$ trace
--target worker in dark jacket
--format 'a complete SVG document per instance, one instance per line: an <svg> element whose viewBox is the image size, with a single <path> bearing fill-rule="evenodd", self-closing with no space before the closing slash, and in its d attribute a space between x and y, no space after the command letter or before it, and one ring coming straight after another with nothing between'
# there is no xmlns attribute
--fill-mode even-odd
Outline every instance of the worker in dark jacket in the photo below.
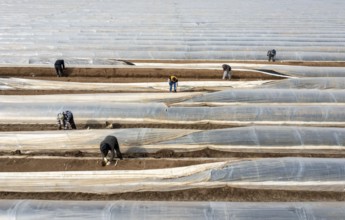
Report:
<svg viewBox="0 0 345 220"><path fill-rule="evenodd" d="M222 66L223 70L223 78L221 79L225 80L227 77L229 81L231 78L231 66L227 64L223 64Z"/></svg>
<svg viewBox="0 0 345 220"><path fill-rule="evenodd" d="M275 62L276 50L275 49L271 49L273 50L269 50L267 53L268 59L268 61L272 61L271 60L274 62Z"/></svg>
<svg viewBox="0 0 345 220"><path fill-rule="evenodd" d="M115 157L115 151L117 156L120 160L123 160L123 157L120 151L119 145L116 137L114 136L109 135L105 137L105 138L100 144L100 148L102 159L102 166L109 165L111 161L113 161ZM111 152L111 156L109 160L108 161L107 156L109 151Z"/></svg>
<svg viewBox="0 0 345 220"><path fill-rule="evenodd" d="M172 75L168 77L168 81L170 89L169 91L172 92L172 87L174 87L174 91L175 93L178 85L178 78L175 76Z"/></svg>
<svg viewBox="0 0 345 220"><path fill-rule="evenodd" d="M58 77L62 77L63 75L63 70L65 69L65 65L64 60L56 60L55 64L54 64L57 76Z"/></svg>
<svg viewBox="0 0 345 220"><path fill-rule="evenodd" d="M76 129L76 127L73 116L72 112L67 110L67 111L62 112L57 115L57 122L59 130L61 130L63 128L65 130L69 129L70 126L72 130L73 129Z"/></svg>

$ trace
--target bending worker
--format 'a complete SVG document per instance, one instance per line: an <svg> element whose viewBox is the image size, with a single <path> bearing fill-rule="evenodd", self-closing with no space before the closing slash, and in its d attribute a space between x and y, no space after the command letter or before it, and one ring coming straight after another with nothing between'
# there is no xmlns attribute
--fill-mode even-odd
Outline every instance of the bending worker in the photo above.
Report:
<svg viewBox="0 0 345 220"><path fill-rule="evenodd" d="M119 145L116 137L114 136L109 135L105 137L105 138L100 144L100 148L102 159L102 166L109 165L110 165L111 161L113 161L115 157L115 151L117 156L120 160L123 160L123 157L120 151ZM111 152L111 156L109 160L108 161L107 156L109 151Z"/></svg>
<svg viewBox="0 0 345 220"><path fill-rule="evenodd" d="M65 69L65 65L64 60L56 60L55 64L54 64L57 76L58 77L62 77L63 75L63 70Z"/></svg>
<svg viewBox="0 0 345 220"><path fill-rule="evenodd" d="M273 50L269 50L267 53L268 59L268 61L272 61L271 60L274 62L275 62L276 50L275 49L271 49Z"/></svg>
<svg viewBox="0 0 345 220"><path fill-rule="evenodd" d="M229 81L231 78L231 66L227 64L223 64L222 67L224 72L223 73L223 78L221 79L225 80L227 77Z"/></svg>
<svg viewBox="0 0 345 220"><path fill-rule="evenodd" d="M67 111L62 112L57 115L57 122L59 130L61 130L63 128L65 130L69 129L70 126L72 130L73 129L76 129L76 126L73 118L73 114L72 112L67 110Z"/></svg>
<svg viewBox="0 0 345 220"><path fill-rule="evenodd" d="M174 85L174 92L176 92L176 89L178 85L178 78L175 76L172 75L168 77L168 81L170 89L169 91L172 92L172 88Z"/></svg>

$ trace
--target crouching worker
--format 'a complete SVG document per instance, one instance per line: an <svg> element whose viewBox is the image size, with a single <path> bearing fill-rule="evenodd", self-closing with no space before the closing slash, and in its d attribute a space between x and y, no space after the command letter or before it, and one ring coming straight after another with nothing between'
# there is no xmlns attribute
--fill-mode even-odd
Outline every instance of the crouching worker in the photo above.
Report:
<svg viewBox="0 0 345 220"><path fill-rule="evenodd" d="M63 70L65 70L65 65L64 60L56 60L55 64L54 65L56 71L57 77L62 77L63 75Z"/></svg>
<svg viewBox="0 0 345 220"><path fill-rule="evenodd" d="M72 112L67 110L67 111L62 112L57 115L57 119L58 129L61 130L61 129L68 130L69 128L74 129L76 129L76 126L74 121Z"/></svg>
<svg viewBox="0 0 345 220"><path fill-rule="evenodd" d="M178 79L177 77L172 75L173 76L169 76L168 80L169 86L170 87L169 91L172 92L172 87L174 87L174 92L178 91L177 90L178 83Z"/></svg>
<svg viewBox="0 0 345 220"><path fill-rule="evenodd" d="M110 136L106 136L104 140L100 143L100 148L102 160L101 165L102 163L102 166L110 165L110 163L114 160L115 156L115 151L117 156L120 160L123 160L123 157L120 151L118 142L116 137L109 135ZM107 159L107 157L109 150L111 154L111 155L110 159Z"/></svg>
<svg viewBox="0 0 345 220"><path fill-rule="evenodd" d="M227 79L230 80L231 78L231 66L227 64L223 64L222 66L223 70L223 78L221 79L225 80Z"/></svg>
<svg viewBox="0 0 345 220"><path fill-rule="evenodd" d="M267 53L268 59L268 61L272 61L271 60L274 62L275 62L276 50L275 49L271 49L273 50L269 50Z"/></svg>

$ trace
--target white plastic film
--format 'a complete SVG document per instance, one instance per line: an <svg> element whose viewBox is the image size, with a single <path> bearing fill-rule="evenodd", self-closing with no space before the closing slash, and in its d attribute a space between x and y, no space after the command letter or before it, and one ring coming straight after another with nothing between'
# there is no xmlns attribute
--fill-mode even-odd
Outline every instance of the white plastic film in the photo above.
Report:
<svg viewBox="0 0 345 220"><path fill-rule="evenodd" d="M265 220L275 218L281 220L298 220L313 219L317 220L326 219L342 219L345 215L345 206L344 202L306 202L288 203L276 202L272 203L262 202L258 203L248 202L234 203L236 202L182 202L146 201L65 201L31 200L0 200L0 218L17 220L21 219L32 220L44 220L48 219L61 220L74 220L97 219L103 220L122 219L127 219L136 220L147 219L158 220L162 219L173 220L177 219L184 220Z"/></svg>
<svg viewBox="0 0 345 220"><path fill-rule="evenodd" d="M147 83L91 83L69 82L64 82L44 80L21 79L19 78L0 78L0 87L5 90L65 90L80 90L82 91L86 89L90 91L125 91L134 92L132 91L149 92L155 91L158 92L165 91L169 92L169 85L167 82ZM250 88L258 86L271 81L212 81L194 81L188 81L184 82L179 82L177 90L180 91L189 91L197 89L200 90L204 89L213 90L220 90L228 88Z"/></svg>
<svg viewBox="0 0 345 220"><path fill-rule="evenodd" d="M75 192L105 194L146 191L169 191L198 188L206 188L230 186L243 188L264 189L294 190L301 191L324 191L343 192L345 188L345 159L303 158L271 158L267 159L258 159L230 162L221 162L189 166L185 167L172 168L148 170L125 170L103 171L74 171L42 172L0 172L0 191L7 192Z"/></svg>
<svg viewBox="0 0 345 220"><path fill-rule="evenodd" d="M84 103L84 102L111 103L115 103L124 102L129 103L134 102L138 103L153 102L163 102L180 106L197 105L198 103L201 105L205 104L212 105L210 104L218 105L254 103L340 103L345 103L345 92L342 90L290 89L230 89L218 92L204 93L195 92L191 93L183 92L185 93L103 93L87 94L51 95L28 95L24 96L16 95L0 95L0 103L14 103L18 102L23 103L48 103L52 102L53 104L57 99L61 102Z"/></svg>
<svg viewBox="0 0 345 220"><path fill-rule="evenodd" d="M330 67L308 66L304 66L284 65L284 63L276 64L260 64L246 63L226 62L231 66L233 71L239 71L239 77L242 71L251 72L259 72L264 74L281 76L284 77L345 77L345 67ZM187 69L203 69L218 70L222 70L222 63L209 63L206 62L202 63L184 63L180 64L172 63L136 63L136 67L146 68L150 67L172 69L180 68Z"/></svg>
<svg viewBox="0 0 345 220"><path fill-rule="evenodd" d="M290 76L301 77L345 77L345 68L343 67L319 67L299 66L295 66L275 65L263 65L258 68L260 70L266 70L273 71Z"/></svg>
<svg viewBox="0 0 345 220"><path fill-rule="evenodd" d="M345 16L341 9L345 6L343 1L339 0L324 1L320 0L293 0L288 2L280 1L268 3L264 0L259 0L254 2L247 0L221 0L213 1L201 0L189 2L180 0L176 1L159 2L152 0L141 2L131 0L124 2L119 0L89 1L85 3L75 0L64 0L57 2L49 0L36 0L32 1L16 0L11 1L3 0L0 5L2 28L0 43L0 63L15 63L19 64L40 63L53 63L56 58L64 58L67 64L84 64L88 65L109 64L113 58L130 59L183 59L222 60L226 59L243 60L267 60L267 50L275 48L277 52L277 60L345 60L343 23ZM320 9L328 12L320 14Z"/></svg>
<svg viewBox="0 0 345 220"><path fill-rule="evenodd" d="M339 154L343 153L345 146L345 128L303 127L293 127L288 126L284 127L270 126L256 126L250 127L222 129L201 131L197 130L171 129L151 129L147 128L129 129L121 129L62 131L3 132L0 133L0 151L13 151L20 150L23 154L27 151L34 152L70 150L78 150L86 152L99 152L99 145L106 135L114 135L118 140L122 153L155 153L161 150L173 150L177 152L187 152L201 150L208 148L215 150L233 152L250 152L261 153L265 152L278 153L290 153L294 152L305 153L310 153ZM55 144L50 144L53 139Z"/></svg>
<svg viewBox="0 0 345 220"><path fill-rule="evenodd" d="M285 89L337 89L345 89L345 77L321 77L317 78L306 78L290 79L286 79L277 81L273 81L269 82L257 87L258 88L264 88Z"/></svg>
<svg viewBox="0 0 345 220"><path fill-rule="evenodd" d="M83 94L73 94L39 95L0 95L0 103L14 103L18 102L23 103L33 103L31 102L40 103L44 103L55 102L58 100L65 102L81 103L86 102L109 103L130 102L134 103L157 102L165 102L169 103L174 102L180 102L191 98L199 95L204 93L196 92L190 93L186 92L182 93L143 93L105 93Z"/></svg>
<svg viewBox="0 0 345 220"><path fill-rule="evenodd" d="M300 105L296 104L290 105L276 105L260 104L231 106L211 107L169 107L162 103L97 103L93 102L73 103L65 102L56 100L58 102L42 103L2 103L0 107L0 123L9 123L13 124L24 123L35 123L48 124L55 123L56 115L63 110L69 110L73 112L76 123L105 123L106 121L123 122L147 123L190 124L202 123L229 124L246 125L250 123L267 125L282 124L290 124L301 125L305 124L317 126L318 125L343 125L345 121L345 114L343 106L327 104L321 106L313 105Z"/></svg>
<svg viewBox="0 0 345 220"><path fill-rule="evenodd" d="M207 93L200 95L195 96L180 104L207 103L215 103L228 104L235 103L233 104L254 103L345 103L345 94L344 90L332 90L300 89L259 89L261 90L253 89L230 89L228 90L224 90L219 92Z"/></svg>
<svg viewBox="0 0 345 220"><path fill-rule="evenodd" d="M23 151L44 151L51 150L49 151L72 150L78 150L92 152L99 152L99 147L102 140L108 135L112 135L117 137L121 151L127 153L150 152L155 152L159 150L159 146L150 148L146 146L168 140L177 139L192 132L196 132L198 130L168 129L159 129L140 128L136 129L109 129L103 130L99 129L95 130L58 131L8 132L4 132L0 133L0 151L13 151L16 149ZM51 144L51 140L54 140L54 144Z"/></svg>

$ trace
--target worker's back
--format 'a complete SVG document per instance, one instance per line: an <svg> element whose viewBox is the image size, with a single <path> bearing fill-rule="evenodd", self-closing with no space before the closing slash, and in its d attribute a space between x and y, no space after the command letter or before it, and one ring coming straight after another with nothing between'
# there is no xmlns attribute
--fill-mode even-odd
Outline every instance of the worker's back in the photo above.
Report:
<svg viewBox="0 0 345 220"><path fill-rule="evenodd" d="M174 82L178 82L178 78L176 76L172 75L169 77L169 79L170 81L176 83Z"/></svg>
<svg viewBox="0 0 345 220"><path fill-rule="evenodd" d="M54 65L59 66L60 65L64 65L64 60L56 60Z"/></svg>
<svg viewBox="0 0 345 220"><path fill-rule="evenodd" d="M109 145L110 149L111 149L113 150L115 146L114 146L117 140L116 139L114 136L109 135L107 136L106 136L104 140L101 142L100 146L104 145L105 144Z"/></svg>

